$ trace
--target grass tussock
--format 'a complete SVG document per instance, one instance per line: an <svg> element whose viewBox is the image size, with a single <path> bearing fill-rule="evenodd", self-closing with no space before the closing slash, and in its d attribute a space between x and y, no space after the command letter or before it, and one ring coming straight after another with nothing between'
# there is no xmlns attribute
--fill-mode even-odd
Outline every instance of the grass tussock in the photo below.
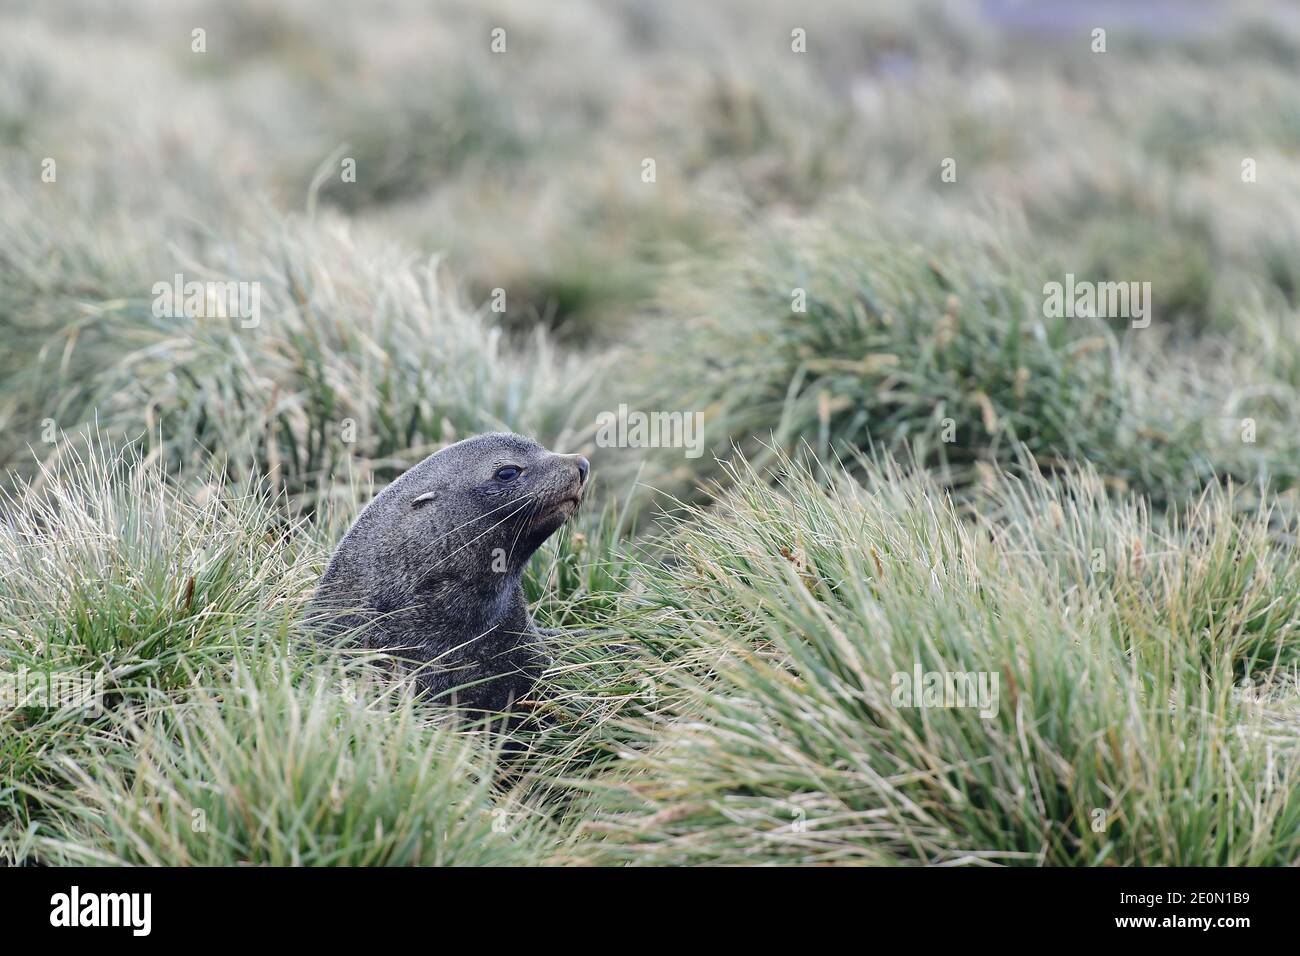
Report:
<svg viewBox="0 0 1300 956"><path fill-rule="evenodd" d="M712 509L684 514L673 538L677 562L646 577L633 635L650 646L672 646L675 663L656 672L666 704L640 725L643 747L595 799L600 857L657 864L786 862L1255 865L1290 863L1300 847L1300 809L1294 795L1300 756L1293 731L1270 720L1278 708L1295 715L1294 659L1300 644L1288 553L1256 519L1240 519L1217 493L1169 522L1153 520L1140 506L1111 505L1096 473L1077 473L1061 482L1006 480L996 491L998 519L965 520L932 482L887 467L868 466L864 486L838 475L828 486L788 463L776 486L743 464L730 474L734 486ZM992 707L907 707L897 688L917 671L979 675L999 688Z"/></svg>
<svg viewBox="0 0 1300 956"><path fill-rule="evenodd" d="M287 522L267 494L236 495L213 484L178 489L156 458L95 444L85 458L63 460L5 503L0 549L6 571L0 578L0 647L6 677L45 675L87 677L96 683L91 696L60 700L4 698L7 731L0 749L0 853L6 860L93 864L492 864L539 861L559 843L541 838L535 815L509 801L494 769L499 742L448 727L445 714L418 703L403 685L382 681L373 666L354 652L321 645L307 632L303 615L324 555L312 531L300 522Z"/></svg>
<svg viewBox="0 0 1300 956"><path fill-rule="evenodd" d="M646 337L645 363L658 372L651 388L677 394L682 407L704 410L708 446L722 458L734 444L761 461L770 446L790 452L810 450L823 460L850 457L861 448L881 448L934 470L952 484L970 484L986 468L1014 462L1019 444L1044 466L1086 459L1117 487L1140 490L1162 503L1184 499L1209 482L1233 478L1246 485L1263 477L1284 488L1295 480L1292 439L1277 394L1242 395L1230 373L1238 359L1230 353L1217 369L1195 359L1195 374L1168 370L1166 353L1108 319L1044 315L1041 278L1054 275L1047 263L986 233L918 245L880 223L878 212L861 208L856 218L783 229L669 300L670 319ZM1257 438L1246 443L1240 426L1249 416Z"/></svg>
<svg viewBox="0 0 1300 956"><path fill-rule="evenodd" d="M7 859L91 863L701 863L784 862L1236 865L1286 863L1299 850L1295 670L1300 654L1300 609L1287 529L1269 512L1245 513L1217 488L1183 510L1154 516L1141 498L1117 500L1093 470L999 479L982 490L979 506L956 507L931 477L884 462L819 475L780 456L772 475L737 460L710 508L679 508L656 547L629 554L611 514L595 515L540 559L542 620L601 626L555 639L557 657L538 705L541 721L519 730L504 764L499 739L456 725L352 653L303 640L303 612L323 553L310 525L286 524L266 499L178 489L157 461L103 454L50 473L7 506L3 602L6 666L103 673L103 711L17 707L8 713L1 834ZM994 690L967 706L906 707L897 682L919 671L964 674Z"/></svg>
<svg viewBox="0 0 1300 956"><path fill-rule="evenodd" d="M116 711L161 708L184 696L190 687L217 679L240 648L287 642L298 630L296 604L310 584L318 552L279 519L264 496L208 483L185 492L169 483L156 460L145 461L137 449L122 453L92 442L85 457L69 454L4 501L0 529L0 656L9 693L4 698L6 729L0 749L5 784L0 809L4 829L21 834L41 811L41 790L59 764ZM26 706L19 689L52 675L95 681L103 706L88 713L79 697L65 706Z"/></svg>
<svg viewBox="0 0 1300 956"><path fill-rule="evenodd" d="M418 263L408 257L394 270L391 248L356 243L341 224L286 224L274 242L247 252L226 248L222 261L201 273L221 281L238 274L259 285L259 316L155 315L151 298L117 299L77 324L60 328L40 350L46 372L75 368L86 377L70 428L88 417L104 433L119 439L141 435L172 468L196 472L216 461L235 482L262 475L297 498L328 496L353 482L387 481L441 445L483 430L517 430L544 437L551 446L572 443L589 422L582 416L600 365L558 354L540 332L521 345L510 341L441 284L436 262ZM35 443L36 454L49 454L49 443ZM112 341L109 355L95 343ZM90 361L78 353L91 348Z"/></svg>
<svg viewBox="0 0 1300 956"><path fill-rule="evenodd" d="M557 842L527 809L515 806L495 793L491 752L480 742L442 727L408 695L375 686L361 673L323 667L304 673L301 661L270 654L252 664L237 664L220 689L196 691L186 703L159 710L88 741L86 751L56 767L62 789L34 851L43 859L66 864L351 866L382 865L526 865L544 860Z"/></svg>

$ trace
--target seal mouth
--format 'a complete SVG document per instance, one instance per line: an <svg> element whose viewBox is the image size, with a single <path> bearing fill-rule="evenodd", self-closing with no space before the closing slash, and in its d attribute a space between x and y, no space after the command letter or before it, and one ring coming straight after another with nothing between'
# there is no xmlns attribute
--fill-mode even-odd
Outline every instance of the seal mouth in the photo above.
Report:
<svg viewBox="0 0 1300 956"><path fill-rule="evenodd" d="M582 497L580 493L576 493L564 497L554 503L546 512L547 517L562 514L566 519L576 512L580 505Z"/></svg>
<svg viewBox="0 0 1300 956"><path fill-rule="evenodd" d="M558 488L551 489L549 494L545 495L545 503L541 504L533 521L536 526L546 526L554 530L574 516L583 501L585 488L582 481L564 483Z"/></svg>
<svg viewBox="0 0 1300 956"><path fill-rule="evenodd" d="M567 496L538 512L529 522L529 526L532 530L541 532L544 536L548 536L571 519L578 509L580 500L577 496Z"/></svg>

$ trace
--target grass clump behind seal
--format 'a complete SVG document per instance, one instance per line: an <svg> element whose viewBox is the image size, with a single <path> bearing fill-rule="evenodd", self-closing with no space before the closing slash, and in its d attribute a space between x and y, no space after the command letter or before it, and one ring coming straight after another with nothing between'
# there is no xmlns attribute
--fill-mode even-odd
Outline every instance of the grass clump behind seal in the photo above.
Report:
<svg viewBox="0 0 1300 956"><path fill-rule="evenodd" d="M1129 334L1103 318L1044 316L1043 278L1060 277L1045 263L1000 247L1000 240L986 236L925 241L926 232L900 232L879 225L868 210L858 222L790 223L738 255L718 274L682 282L667 296L667 326L655 329L645 344L648 391L678 396L674 405L703 412L708 449L725 459L733 444L761 463L770 445L790 453L808 446L824 461L878 448L933 470L950 486L969 485L984 468L1012 465L1022 445L1044 466L1086 459L1113 485L1142 491L1161 503L1178 500L1225 476L1246 483L1265 476L1280 488L1294 479L1293 452L1283 413L1259 400L1232 407L1234 355L1171 366L1161 347L1165 332L1159 326ZM1258 418L1258 441L1245 445L1228 413Z"/></svg>

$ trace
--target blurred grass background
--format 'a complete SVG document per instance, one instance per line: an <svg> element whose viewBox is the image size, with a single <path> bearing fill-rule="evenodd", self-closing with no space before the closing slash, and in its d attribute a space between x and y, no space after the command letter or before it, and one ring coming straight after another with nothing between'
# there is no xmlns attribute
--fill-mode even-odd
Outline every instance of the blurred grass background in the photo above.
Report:
<svg viewBox="0 0 1300 956"><path fill-rule="evenodd" d="M1295 862L1297 834L1294 556L1300 284L1300 13L1285 3L1152 2L587 2L339 2L0 0L0 463L6 478L3 661L71 661L121 675L111 714L88 728L30 716L0 751L0 856L94 862ZM626 659L575 637L553 674L555 723L492 781L497 755L386 688L339 696L352 663L299 646L301 600L345 523L379 486L446 442L501 427L592 457L598 496L581 523L535 561L528 592L549 622L615 628L638 653ZM921 725L878 706L880 672L917 653L1008 674L1034 747L959 716ZM597 414L620 406L704 413L707 454L597 447ZM1155 321L1044 318L1042 286L1065 277L1151 283ZM153 315L151 286L175 275L261 283L261 322ZM319 784L311 818L235 819L243 778L271 803ZM1016 483L1035 501L1087 500L1077 539L1046 542ZM1163 554L1148 576L1082 574L1097 546L1109 557ZM884 569L863 528L912 555L889 588L859 585ZM212 554L212 594L194 619L183 597L195 554ZM413 766L366 798L358 762ZM214 843L181 831L197 800L228 839ZM244 533L294 572L268 575L262 558L227 554ZM882 505L860 495L883 467L907 493ZM782 576L791 555L820 549L826 574ZM276 739L346 727L296 757ZM320 784L274 776L291 757L321 770ZM304 709L287 717L264 710L267 686ZM791 805L826 838L788 838ZM1098 805L1122 823L1097 835L1086 821ZM224 792L189 792L194 775L228 780ZM527 820L512 843L482 821ZM429 819L408 817L415 797L441 804ZM470 784L439 777L441 767L474 767ZM388 837L357 848L377 819ZM457 841L431 835L474 819Z"/></svg>

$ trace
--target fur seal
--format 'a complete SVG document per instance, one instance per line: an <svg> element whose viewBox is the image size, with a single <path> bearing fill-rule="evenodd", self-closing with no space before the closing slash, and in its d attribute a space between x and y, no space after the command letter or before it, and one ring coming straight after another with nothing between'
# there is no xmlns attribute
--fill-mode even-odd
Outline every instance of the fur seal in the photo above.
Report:
<svg viewBox="0 0 1300 956"><path fill-rule="evenodd" d="M583 456L554 454L528 438L506 432L472 437L443 448L398 477L370 502L338 545L313 599L335 633L357 629L368 644L420 665L416 675L424 693L468 709L501 713L529 692L550 659L543 632L534 625L520 582L525 564L541 544L577 511L586 487L590 463Z"/></svg>

